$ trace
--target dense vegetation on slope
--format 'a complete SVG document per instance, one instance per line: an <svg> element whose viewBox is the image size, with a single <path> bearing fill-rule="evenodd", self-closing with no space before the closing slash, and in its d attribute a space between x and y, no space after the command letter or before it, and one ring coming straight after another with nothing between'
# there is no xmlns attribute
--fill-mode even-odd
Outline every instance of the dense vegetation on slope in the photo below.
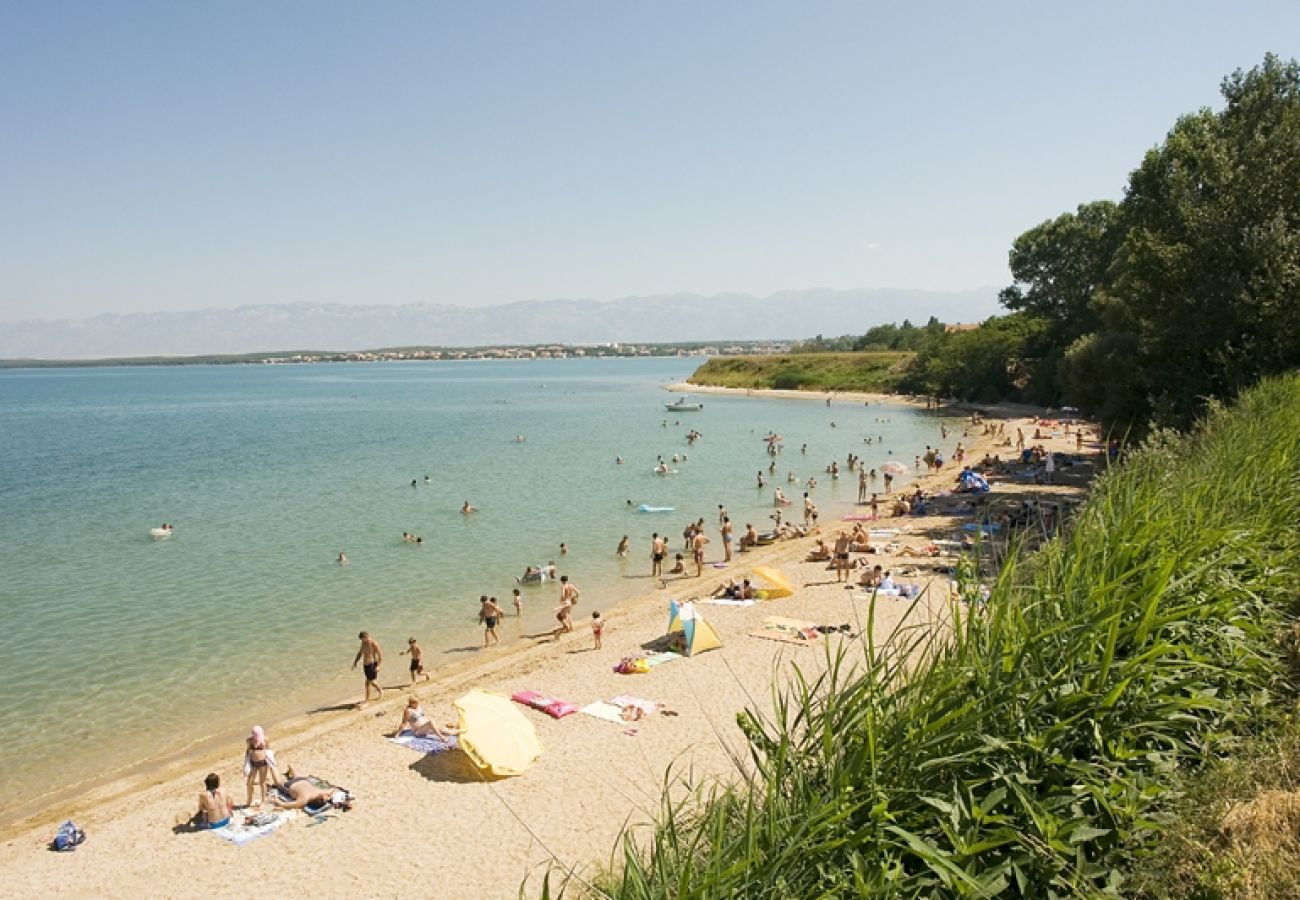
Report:
<svg viewBox="0 0 1300 900"><path fill-rule="evenodd" d="M862 353L799 353L776 356L728 357L711 359L697 370L688 381L694 384L727 387L794 390L890 392L895 390L902 373L913 356L904 352L866 352Z"/></svg>
<svg viewBox="0 0 1300 900"><path fill-rule="evenodd" d="M1068 532L1032 554L1011 553L985 603L965 578L962 600L951 603L952 632L906 631L884 646L862 643L833 657L827 674L778 691L774 722L741 714L757 774L739 786L698 791L686 802L667 800L654 834L625 840L623 870L600 890L617 898L792 896L1069 896L1121 891L1132 862L1156 846L1168 825L1176 773L1202 766L1241 738L1274 723L1291 691L1291 669L1276 635L1296 617L1300 503L1300 377L1292 376L1249 390L1233 410L1216 409L1189 435L1160 432L1102 478Z"/></svg>

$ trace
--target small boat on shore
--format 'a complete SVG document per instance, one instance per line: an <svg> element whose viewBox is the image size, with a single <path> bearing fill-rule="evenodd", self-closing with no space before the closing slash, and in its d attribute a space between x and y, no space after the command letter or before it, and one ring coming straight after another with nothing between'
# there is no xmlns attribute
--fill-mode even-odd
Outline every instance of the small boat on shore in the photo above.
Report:
<svg viewBox="0 0 1300 900"><path fill-rule="evenodd" d="M698 411L702 409L703 404L695 401L688 395L683 395L672 402L665 404L665 410L677 412L683 411Z"/></svg>

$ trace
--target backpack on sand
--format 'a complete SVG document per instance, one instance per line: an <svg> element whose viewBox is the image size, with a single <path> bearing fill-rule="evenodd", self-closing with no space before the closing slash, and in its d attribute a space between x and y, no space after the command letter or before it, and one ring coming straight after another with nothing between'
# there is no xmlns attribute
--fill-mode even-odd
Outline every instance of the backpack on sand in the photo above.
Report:
<svg viewBox="0 0 1300 900"><path fill-rule="evenodd" d="M50 849L56 851L72 851L86 840L86 833L77 827L72 820L67 820L60 826L56 835L49 845Z"/></svg>

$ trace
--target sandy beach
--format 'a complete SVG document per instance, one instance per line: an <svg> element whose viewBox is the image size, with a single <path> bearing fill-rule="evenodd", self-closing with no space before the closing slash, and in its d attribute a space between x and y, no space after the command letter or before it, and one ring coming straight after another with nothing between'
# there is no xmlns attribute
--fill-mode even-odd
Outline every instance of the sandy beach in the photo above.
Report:
<svg viewBox="0 0 1300 900"><path fill-rule="evenodd" d="M674 578L615 610L605 610L604 649L594 651L588 623L593 603L584 597L575 610L576 632L556 641L538 636L442 671L415 689L434 719L454 720L451 701L473 687L505 695L528 689L581 705L623 694L654 700L676 715L657 714L638 722L617 724L578 714L555 720L529 710L545 752L522 777L488 780L457 750L428 756L388 741L407 699L405 660L390 647L380 679L386 690L384 701L359 710L341 704L267 727L279 763L346 787L357 797L354 809L318 818L299 814L275 832L237 847L208 833L181 830L209 770L220 774L236 803L243 802L242 745L192 757L164 770L102 787L4 833L0 864L8 882L41 896L233 896L253 891L278 897L308 891L317 896L416 896L497 897L538 894L546 870L555 865L586 881L610 866L619 832L656 817L667 769L694 782L732 777L746 752L735 714L744 707L769 710L773 681L787 678L791 661L812 672L824 662L826 644L858 639L842 633L802 647L749 636L770 615L862 631L868 605L858 590L846 590L824 563L803 562L815 538L806 536L738 555L727 568L706 567L703 578ZM705 597L726 577L742 578L757 563L779 568L797 588L793 597L742 607L699 605L724 642L720 649L658 666L645 675L617 675L612 667L666 632L669 598ZM880 641L898 627L909 608L916 623L941 623L947 608L948 578L915 566L950 563L955 557L915 560L894 553L865 556L907 582L931 585L921 601L879 597L874 636ZM937 514L880 521L871 527L899 529L896 550L960 536L961 516L941 510ZM1092 465L1067 470L1052 486L1023 481L996 482L991 498L1011 502L1035 495L1057 499L1081 495ZM71 816L87 832L88 841L74 853L49 853L45 847L60 820ZM1013 452L972 429L969 437L951 433L942 445L947 452L961 439L970 459ZM959 468L950 463L939 473L918 479L927 491L948 491ZM1050 450L1074 452L1074 435L1038 440ZM715 524L710 521L709 563L722 560ZM845 523L821 521L821 536L830 541ZM900 398L840 395L836 398L898 403ZM1007 421L1009 435L1020 425L1030 437L1034 426L1023 419ZM53 745L49 752L75 752L75 748ZM647 548L633 547L633 561Z"/></svg>

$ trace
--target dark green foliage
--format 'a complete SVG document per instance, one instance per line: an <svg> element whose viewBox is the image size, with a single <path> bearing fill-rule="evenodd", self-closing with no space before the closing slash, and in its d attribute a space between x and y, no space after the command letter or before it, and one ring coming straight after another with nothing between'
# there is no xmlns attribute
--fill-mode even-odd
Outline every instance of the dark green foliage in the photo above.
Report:
<svg viewBox="0 0 1300 900"><path fill-rule="evenodd" d="M911 358L910 354L896 352L826 353L797 353L780 356L723 357L711 359L691 376L690 382L696 384L740 388L771 388L785 390L855 391L883 392L895 390L901 372Z"/></svg>
<svg viewBox="0 0 1300 900"><path fill-rule="evenodd" d="M1300 502L1300 377L1292 376L1253 388L1231 412L1214 406L1204 424L1185 437L1162 431L1101 480L1069 531L1032 555L1012 551L985 603L980 602L968 573L959 577L964 602L951 602L949 630L905 630L880 647L869 640L830 656L825 673L777 690L772 720L746 712L739 721L749 740L753 773L740 786L696 791L688 801L665 800L661 822L645 840L627 837L621 873L603 888L612 897L1091 896L1101 893L1125 894L1130 863L1157 845L1167 826L1177 772L1195 769L1275 719L1278 697L1289 696L1288 666L1275 635L1296 614Z"/></svg>

